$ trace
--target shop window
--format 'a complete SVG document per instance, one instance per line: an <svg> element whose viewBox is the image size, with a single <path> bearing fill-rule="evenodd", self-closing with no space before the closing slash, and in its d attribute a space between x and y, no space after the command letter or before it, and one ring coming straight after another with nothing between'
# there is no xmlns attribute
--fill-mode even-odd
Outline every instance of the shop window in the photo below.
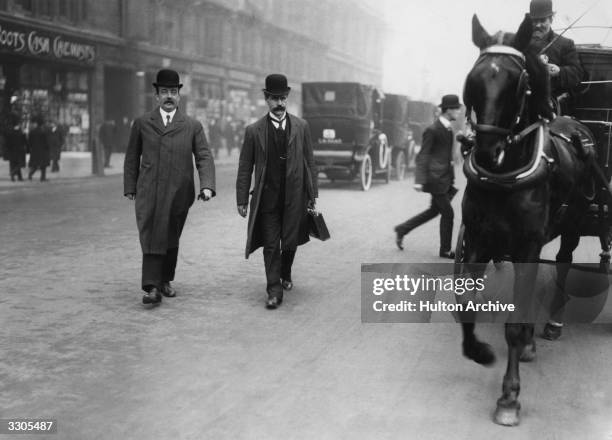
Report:
<svg viewBox="0 0 612 440"><path fill-rule="evenodd" d="M32 13L33 9L33 0L13 0L14 5L17 10L21 12L25 12Z"/></svg>
<svg viewBox="0 0 612 440"><path fill-rule="evenodd" d="M71 22L78 22L84 20L86 17L85 12L85 8L86 0L58 0L57 9L57 14L59 18L64 19Z"/></svg>
<svg viewBox="0 0 612 440"><path fill-rule="evenodd" d="M6 11L8 8L8 0L0 0L0 10Z"/></svg>

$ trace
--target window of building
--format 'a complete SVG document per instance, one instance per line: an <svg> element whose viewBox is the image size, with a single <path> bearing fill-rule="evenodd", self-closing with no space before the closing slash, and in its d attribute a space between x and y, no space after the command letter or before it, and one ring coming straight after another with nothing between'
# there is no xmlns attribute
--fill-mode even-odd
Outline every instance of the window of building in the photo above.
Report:
<svg viewBox="0 0 612 440"><path fill-rule="evenodd" d="M62 19L72 22L79 22L85 19L85 6L86 1L82 0L57 0L57 16ZM45 3L51 3L50 1Z"/></svg>
<svg viewBox="0 0 612 440"><path fill-rule="evenodd" d="M16 9L21 12L27 12L32 13L33 11L33 0L13 0L13 3Z"/></svg>

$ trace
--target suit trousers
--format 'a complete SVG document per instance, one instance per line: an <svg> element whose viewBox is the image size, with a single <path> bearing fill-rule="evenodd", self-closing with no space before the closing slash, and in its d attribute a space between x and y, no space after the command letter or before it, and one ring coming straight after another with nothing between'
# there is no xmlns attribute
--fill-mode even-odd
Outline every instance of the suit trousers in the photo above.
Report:
<svg viewBox="0 0 612 440"><path fill-rule="evenodd" d="M269 297L282 297L283 292L281 283L281 279L287 280L291 280L291 269L295 256L296 250L281 250L282 212L282 208L267 212L263 212L259 214L259 219L263 241L263 253L267 284L267 292Z"/></svg>
<svg viewBox="0 0 612 440"><path fill-rule="evenodd" d="M174 280L178 254L178 248L171 248L173 249L168 249L166 255L152 254L143 254L142 269L142 289L147 292L149 292L154 288L161 288L162 283L169 282Z"/></svg>
<svg viewBox="0 0 612 440"><path fill-rule="evenodd" d="M453 229L454 211L450 203L451 198L447 192L440 194L431 194L431 206L426 210L403 223L396 226L397 233L404 236L417 227L436 217L439 213L441 215L440 226L440 252L446 252L451 250L452 231Z"/></svg>

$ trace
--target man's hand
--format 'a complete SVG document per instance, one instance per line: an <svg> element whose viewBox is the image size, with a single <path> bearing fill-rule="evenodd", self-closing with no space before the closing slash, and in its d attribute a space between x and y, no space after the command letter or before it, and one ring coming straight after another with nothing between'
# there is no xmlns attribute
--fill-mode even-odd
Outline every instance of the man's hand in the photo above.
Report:
<svg viewBox="0 0 612 440"><path fill-rule="evenodd" d="M125 194L125 198L126 197L130 200L135 200L135 198L136 194L132 193L127 193L129 194Z"/></svg>
<svg viewBox="0 0 612 440"><path fill-rule="evenodd" d="M549 73L552 77L559 75L560 71L560 67L559 66L555 64L549 63L547 66Z"/></svg>
<svg viewBox="0 0 612 440"><path fill-rule="evenodd" d="M238 205L237 208L239 215L244 218L247 214L247 205L245 204L243 205Z"/></svg>
<svg viewBox="0 0 612 440"><path fill-rule="evenodd" d="M414 184L414 189L418 192L422 192L423 190L423 185L421 184Z"/></svg>
<svg viewBox="0 0 612 440"><path fill-rule="evenodd" d="M212 196L212 192L210 189L206 188L204 189L202 189L198 198L204 201L209 201Z"/></svg>
<svg viewBox="0 0 612 440"><path fill-rule="evenodd" d="M316 199L312 199L314 200L309 200L307 205L307 209L311 210L315 210L316 206Z"/></svg>

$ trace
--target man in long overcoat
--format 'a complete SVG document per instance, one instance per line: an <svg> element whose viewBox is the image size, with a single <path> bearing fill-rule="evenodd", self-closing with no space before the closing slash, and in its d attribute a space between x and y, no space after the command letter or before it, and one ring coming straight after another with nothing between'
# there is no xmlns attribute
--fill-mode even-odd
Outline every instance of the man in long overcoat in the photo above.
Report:
<svg viewBox="0 0 612 440"><path fill-rule="evenodd" d="M440 105L441 115L433 124L427 127L423 135L422 148L416 158L415 183L414 187L418 191L430 192L431 196L431 205L428 209L400 224L395 227L397 248L403 250L402 238L415 228L440 215L440 240L439 257L454 259L454 254L451 250L451 244L454 214L450 201L457 191L453 186L454 181L453 154L453 135L451 122L457 119L461 106L457 95L444 95Z"/></svg>
<svg viewBox="0 0 612 440"><path fill-rule="evenodd" d="M195 199L193 156L199 177L200 198L205 201L215 196L215 172L214 161L201 123L185 115L178 110L180 84L178 72L163 68L158 73L154 86L159 107L135 120L132 127L124 164L124 195L135 201L136 217L143 257L142 274L143 303L156 305L161 302L162 296L172 297L177 294L170 284L174 279L180 237L190 208Z"/></svg>
<svg viewBox="0 0 612 440"><path fill-rule="evenodd" d="M6 151L5 156L9 162L11 181L15 181L16 177L19 181L23 180L21 168L25 167L26 161L27 139L20 127L17 119L12 119L10 125L12 126L5 132L5 145Z"/></svg>
<svg viewBox="0 0 612 440"><path fill-rule="evenodd" d="M40 182L46 181L46 169L50 163L50 150L47 135L44 126L44 121L42 117L35 117L31 123L31 128L28 135L28 143L30 155L29 164L29 172L28 177L30 181L35 173L39 168L41 172Z"/></svg>
<svg viewBox="0 0 612 440"><path fill-rule="evenodd" d="M246 218L250 193L251 195L245 258L263 245L268 298L265 306L270 309L276 309L283 301L283 289L290 290L293 286L291 270L297 246L305 243L309 240L307 226L307 207L313 207L318 196L317 179L309 128L305 120L286 113L286 103L290 88L284 75L274 73L266 78L264 96L270 110L268 114L246 128L243 146L240 155L236 186L238 214ZM253 171L254 170L254 190L250 192Z"/></svg>

